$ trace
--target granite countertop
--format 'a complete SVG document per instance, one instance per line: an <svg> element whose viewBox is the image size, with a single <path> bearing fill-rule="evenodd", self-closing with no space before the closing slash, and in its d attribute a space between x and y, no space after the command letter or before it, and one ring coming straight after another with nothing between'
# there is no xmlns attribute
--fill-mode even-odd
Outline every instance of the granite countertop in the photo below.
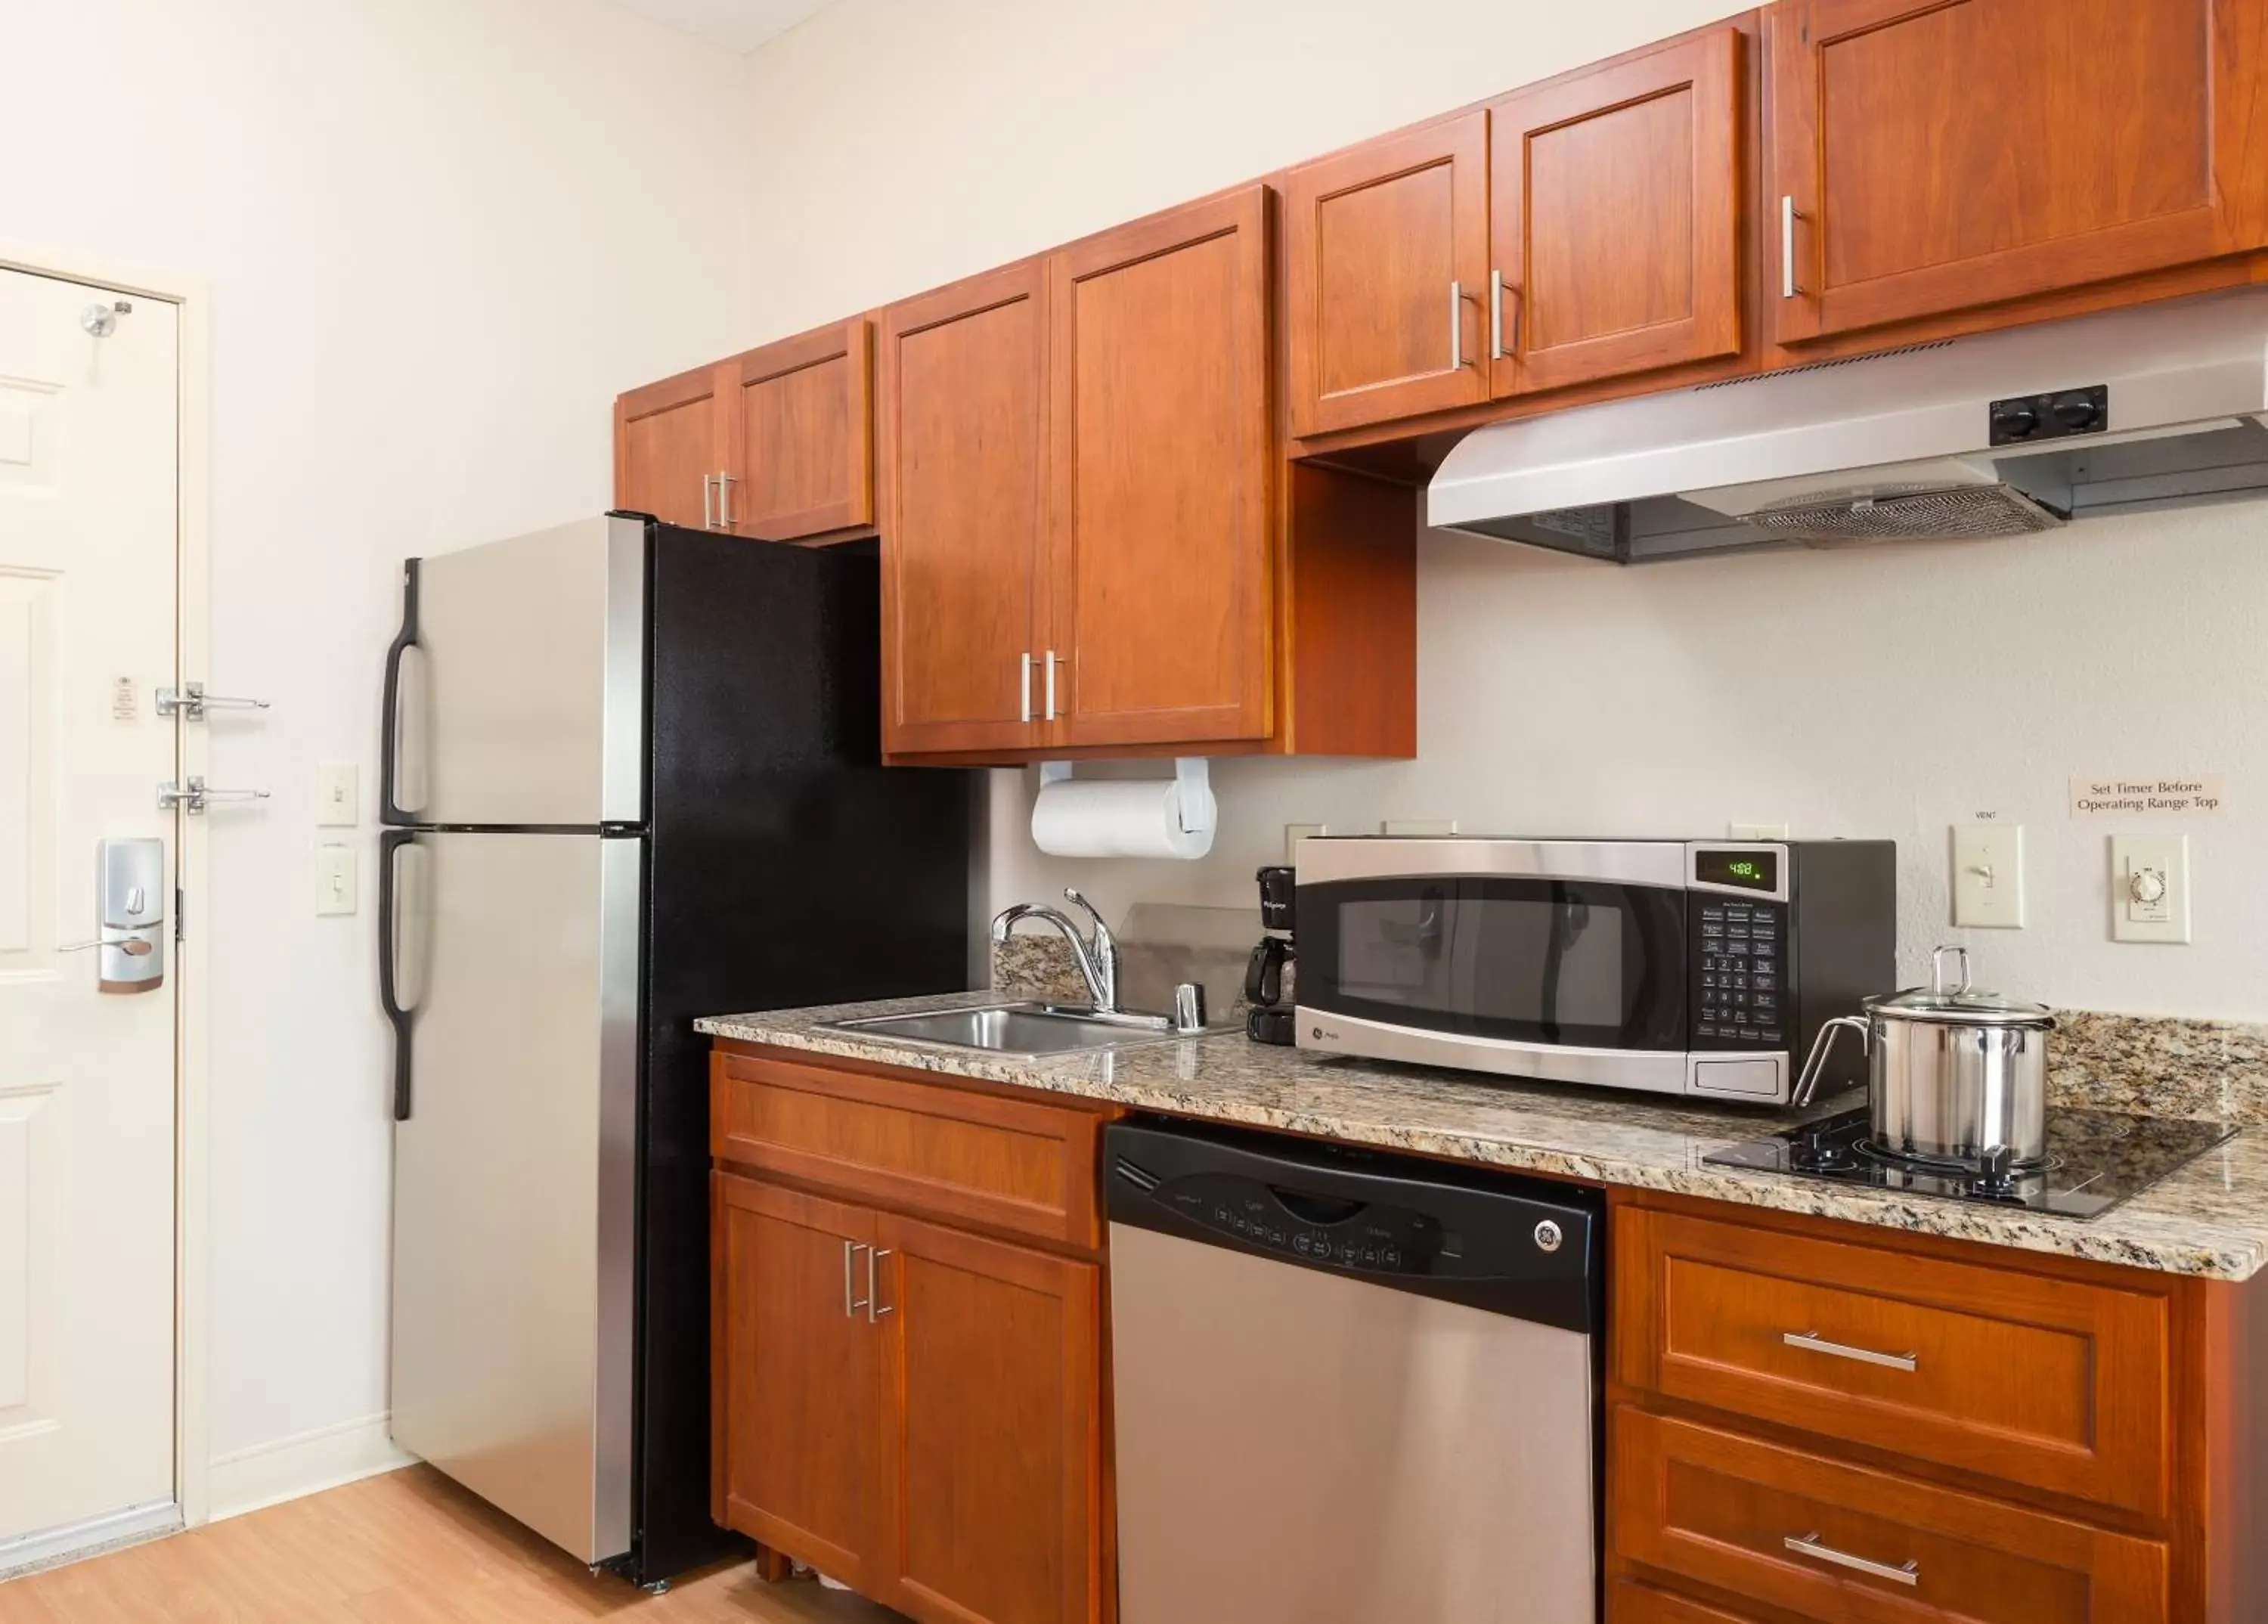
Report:
<svg viewBox="0 0 2268 1624"><path fill-rule="evenodd" d="M1822 1112L1659 1102L1647 1096L1516 1081L1314 1054L1248 1042L1239 1029L1115 1051L1025 1059L860 1038L820 1023L852 1017L999 1001L997 992L705 1018L696 1028L707 1035L1117 1103L1132 1108L1440 1155L1461 1161L1677 1193L2154 1270L2235 1281L2268 1267L2268 1134L2245 1131L2100 1217L2083 1222L1948 1200L1859 1191L1798 1177L1703 1165L1704 1155Z"/></svg>

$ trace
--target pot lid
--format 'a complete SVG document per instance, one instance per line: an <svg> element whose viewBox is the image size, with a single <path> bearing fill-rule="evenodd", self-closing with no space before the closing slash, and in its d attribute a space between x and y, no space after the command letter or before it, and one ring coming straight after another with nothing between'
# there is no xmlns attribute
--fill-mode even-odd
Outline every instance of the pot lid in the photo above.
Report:
<svg viewBox="0 0 2268 1624"><path fill-rule="evenodd" d="M1974 989L1970 983L1966 949L1956 947L1939 947L1933 955L1933 985L1861 1000L1869 1013L1889 1018L1957 1024L2051 1029L2055 1024L2053 1012L2043 1005ZM1958 960L1958 979L1949 978L1945 971L1948 956Z"/></svg>

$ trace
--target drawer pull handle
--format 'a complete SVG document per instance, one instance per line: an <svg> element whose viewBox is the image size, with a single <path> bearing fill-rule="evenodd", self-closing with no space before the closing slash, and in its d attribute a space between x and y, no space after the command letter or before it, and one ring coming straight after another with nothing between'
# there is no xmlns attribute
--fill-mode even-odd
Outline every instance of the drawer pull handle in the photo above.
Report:
<svg viewBox="0 0 2268 1624"><path fill-rule="evenodd" d="M1808 1351L1907 1372L1915 1372L1918 1367L1918 1354L1909 1353L1894 1355L1877 1352L1822 1339L1814 1332L1782 1333L1785 1345Z"/></svg>
<svg viewBox="0 0 2268 1624"><path fill-rule="evenodd" d="M1815 1532L1800 1536L1788 1536L1784 1539L1785 1548L1797 1554L1911 1587L1918 1585L1918 1558L1896 1568L1844 1552L1819 1543L1819 1536Z"/></svg>

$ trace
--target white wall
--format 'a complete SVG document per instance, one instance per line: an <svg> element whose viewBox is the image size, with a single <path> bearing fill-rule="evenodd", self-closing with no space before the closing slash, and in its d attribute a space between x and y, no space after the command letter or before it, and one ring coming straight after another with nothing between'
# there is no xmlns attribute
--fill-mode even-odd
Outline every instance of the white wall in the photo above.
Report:
<svg viewBox="0 0 2268 1624"><path fill-rule="evenodd" d="M1233 761L1216 767L1226 825L1213 857L1198 865L1064 863L1038 858L1027 834L1028 775L995 774L990 860L994 905L1079 882L1116 911L1138 897L1250 905L1252 867L1279 857L1284 822L1325 819L1342 832L1373 830L1383 816L1456 817L1467 831L1722 834L1728 821L1791 822L1798 833L1898 838L1906 973L1917 975L1930 943L1947 938L1948 825L1989 809L2029 830L2029 929L1968 934L1982 979L2059 1004L2158 1013L2267 1018L2268 770L2262 748L2268 724L2268 556L2258 506L2157 518L2097 521L2036 542L1773 555L1616 571L1444 535L1420 542L1420 758L1408 764ZM843 0L751 58L757 321L763 336L793 330L1020 255L1388 128L1709 20L1717 0L1606 0L1588 6L1478 0L1255 0L1232 7L1182 0L1131 7L1038 0ZM2107 831L2145 824L2070 819L2065 785L2075 772L2226 773L2232 810L2191 823L2197 943L2183 949L2108 943Z"/></svg>
<svg viewBox="0 0 2268 1624"><path fill-rule="evenodd" d="M285 1493L361 1458L385 1405L388 1156L386 1034L374 1007L373 834L379 657L394 626L400 558L599 511L610 499L610 399L620 388L724 353L746 338L745 212L728 206L747 172L741 62L592 0L0 0L0 238L11 253L42 247L207 279L212 295L213 670L215 689L275 701L260 722L216 727L215 781L273 788L265 808L215 816L210 919L189 922L217 957L211 1021L211 1441L217 1501ZM364 912L350 919L313 918L313 764L361 764Z"/></svg>

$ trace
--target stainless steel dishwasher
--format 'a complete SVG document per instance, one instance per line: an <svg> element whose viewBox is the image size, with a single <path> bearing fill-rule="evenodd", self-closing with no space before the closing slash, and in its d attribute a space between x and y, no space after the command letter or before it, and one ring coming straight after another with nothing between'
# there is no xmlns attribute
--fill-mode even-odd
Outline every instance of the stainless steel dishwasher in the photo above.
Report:
<svg viewBox="0 0 2268 1624"><path fill-rule="evenodd" d="M1599 1369L1594 1342L1602 1318L1603 1203L1587 1189L1233 1130L1133 1122L1110 1127L1107 1145L1122 1624L1594 1624L1598 1616Z"/></svg>

